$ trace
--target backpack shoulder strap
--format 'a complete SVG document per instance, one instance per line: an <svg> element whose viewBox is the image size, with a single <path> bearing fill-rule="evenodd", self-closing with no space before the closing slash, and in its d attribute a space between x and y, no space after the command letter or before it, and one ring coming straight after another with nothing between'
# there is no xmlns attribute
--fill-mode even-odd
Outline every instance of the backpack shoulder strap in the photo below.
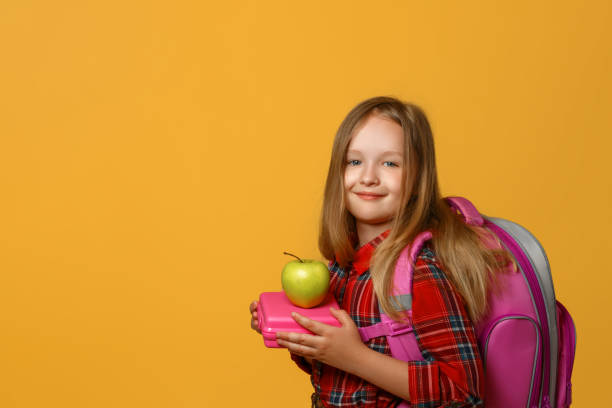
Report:
<svg viewBox="0 0 612 408"><path fill-rule="evenodd" d="M461 197L453 196L451 197L447 197L444 199L450 207L457 210L463 217L466 223L470 225L481 226L484 224L484 220L482 216L471 202L465 198Z"/></svg>
<svg viewBox="0 0 612 408"><path fill-rule="evenodd" d="M417 257L426 241L432 239L432 233L429 231L423 231L413 241L411 245L406 246L401 252L395 267L392 296L392 304L393 302L397 311L405 311L411 313L412 305L412 285L414 270L414 266Z"/></svg>
<svg viewBox="0 0 612 408"><path fill-rule="evenodd" d="M386 336L393 356L404 361L423 360L410 322L404 323L395 321L385 314L380 307L381 313L381 322L370 326L358 328L363 342L379 336ZM416 259L426 241L432 238L432 234L429 230L419 234L412 243L402 250L398 259L394 272L394 288L392 294L392 302L396 310L407 313L409 319L411 318L412 300L412 280Z"/></svg>

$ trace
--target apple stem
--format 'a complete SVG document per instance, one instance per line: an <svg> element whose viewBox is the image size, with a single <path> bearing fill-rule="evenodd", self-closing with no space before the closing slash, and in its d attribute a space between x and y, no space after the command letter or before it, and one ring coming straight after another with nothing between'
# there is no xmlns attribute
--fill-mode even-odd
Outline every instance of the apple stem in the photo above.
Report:
<svg viewBox="0 0 612 408"><path fill-rule="evenodd" d="M293 254L287 252L283 252L283 254L289 255L294 257L298 259L299 261L303 263L304 261L297 256Z"/></svg>

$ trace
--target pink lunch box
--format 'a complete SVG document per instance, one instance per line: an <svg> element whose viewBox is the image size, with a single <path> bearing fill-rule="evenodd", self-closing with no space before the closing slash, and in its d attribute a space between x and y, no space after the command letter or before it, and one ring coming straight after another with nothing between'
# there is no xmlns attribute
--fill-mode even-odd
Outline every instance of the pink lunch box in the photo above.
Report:
<svg viewBox="0 0 612 408"><path fill-rule="evenodd" d="M339 308L331 292L321 305L311 308L303 308L293 305L287 297L284 292L264 292L260 294L258 309L258 324L263 336L265 346L273 348L278 348L282 347L276 342L276 332L281 331L289 332L312 333L298 324L291 316L291 312L296 312L307 317L333 326L340 327L341 325L337 319L333 316L329 310L330 307Z"/></svg>

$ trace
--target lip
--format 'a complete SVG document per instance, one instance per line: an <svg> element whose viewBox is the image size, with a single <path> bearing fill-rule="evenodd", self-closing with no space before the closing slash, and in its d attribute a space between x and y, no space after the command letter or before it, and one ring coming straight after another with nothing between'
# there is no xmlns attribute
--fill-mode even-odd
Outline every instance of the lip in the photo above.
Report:
<svg viewBox="0 0 612 408"><path fill-rule="evenodd" d="M383 197L383 195L376 194L370 193L356 193L356 195L363 199L368 200L372 200L377 199Z"/></svg>

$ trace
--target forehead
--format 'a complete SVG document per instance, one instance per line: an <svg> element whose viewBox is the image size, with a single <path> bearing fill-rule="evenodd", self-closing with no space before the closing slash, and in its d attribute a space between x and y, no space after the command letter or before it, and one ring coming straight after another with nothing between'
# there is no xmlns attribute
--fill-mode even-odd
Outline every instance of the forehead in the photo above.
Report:
<svg viewBox="0 0 612 408"><path fill-rule="evenodd" d="M383 152L394 152L399 154L403 154L404 148L404 133L402 127L394 121L385 117L374 115L369 117L358 127L354 131L348 146L348 153Z"/></svg>

